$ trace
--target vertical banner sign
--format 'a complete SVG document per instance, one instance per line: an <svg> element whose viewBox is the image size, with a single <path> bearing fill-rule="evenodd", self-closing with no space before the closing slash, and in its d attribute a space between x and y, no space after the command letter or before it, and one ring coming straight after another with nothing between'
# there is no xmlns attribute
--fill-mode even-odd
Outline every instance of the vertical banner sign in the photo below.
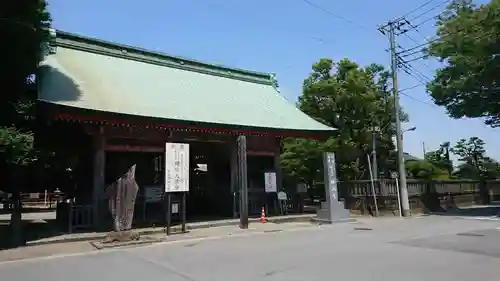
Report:
<svg viewBox="0 0 500 281"><path fill-rule="evenodd" d="M166 143L165 156L165 192L189 192L189 176L190 172L189 165L189 144L179 143Z"/></svg>
<svg viewBox="0 0 500 281"><path fill-rule="evenodd" d="M267 172L263 175L265 176L265 192L268 193L277 192L277 188L276 173L272 172Z"/></svg>

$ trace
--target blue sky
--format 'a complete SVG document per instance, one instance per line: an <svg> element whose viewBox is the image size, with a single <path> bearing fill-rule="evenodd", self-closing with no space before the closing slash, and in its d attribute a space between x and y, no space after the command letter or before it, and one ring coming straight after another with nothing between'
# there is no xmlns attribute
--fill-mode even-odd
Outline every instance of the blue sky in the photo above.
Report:
<svg viewBox="0 0 500 281"><path fill-rule="evenodd" d="M255 0L251 1L235 0L146 0L140 1L120 0L48 0L55 28L84 35L210 62L252 70L277 73L282 93L290 102L295 102L300 94L302 81L309 73L314 62L325 57L336 60L348 58L364 65L371 63L389 65L388 40L376 30L378 25L392 18L406 14L428 0L401 1L393 0L376 1L370 0L333 1L325 0L310 0L314 3L330 11L328 13L309 5L304 0ZM405 133L405 151L418 156L422 155L424 141L427 151L437 148L442 141L454 141L476 135L486 141L488 154L500 161L500 146L495 144L500 138L500 129L487 128L480 120L454 120L447 117L444 109L433 105L423 86L419 86L405 92L401 99L401 104L410 115L410 122L405 127L417 126L416 131ZM425 42L425 38L434 34L434 27L431 21L419 27L419 32L408 33L409 37L419 43ZM427 77L432 78L432 70L438 63L431 61L416 61L411 64ZM420 81L400 71L400 89L416 86ZM404 49L418 45L406 36L398 36L398 42ZM438 4L445 0L435 0L431 5L408 16L410 20ZM441 12L441 7L411 22L416 24Z"/></svg>

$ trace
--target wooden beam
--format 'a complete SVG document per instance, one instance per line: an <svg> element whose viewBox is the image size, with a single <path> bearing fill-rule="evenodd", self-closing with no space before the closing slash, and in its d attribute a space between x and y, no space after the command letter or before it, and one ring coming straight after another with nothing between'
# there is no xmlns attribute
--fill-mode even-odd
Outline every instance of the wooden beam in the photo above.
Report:
<svg viewBox="0 0 500 281"><path fill-rule="evenodd" d="M158 153L162 153L166 152L164 147L152 146L131 145L115 145L107 144L105 147L105 151L126 152L141 152Z"/></svg>
<svg viewBox="0 0 500 281"><path fill-rule="evenodd" d="M197 132L185 131L165 130L153 128L118 127L108 125L104 127L104 135L109 139L134 139L164 142L181 142L185 141L196 142L212 142L225 143L231 141L231 136L217 134ZM91 135L98 135L99 133L95 125L90 124L86 124L85 129L86 132Z"/></svg>
<svg viewBox="0 0 500 281"><path fill-rule="evenodd" d="M276 154L275 153L274 151L253 151L249 150L248 152L247 150L247 155L250 156L268 156L272 157Z"/></svg>

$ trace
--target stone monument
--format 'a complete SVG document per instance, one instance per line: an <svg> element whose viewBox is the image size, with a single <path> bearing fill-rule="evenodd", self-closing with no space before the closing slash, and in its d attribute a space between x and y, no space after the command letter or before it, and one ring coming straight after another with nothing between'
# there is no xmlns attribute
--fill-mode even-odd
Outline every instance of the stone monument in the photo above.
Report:
<svg viewBox="0 0 500 281"><path fill-rule="evenodd" d="M139 239L139 235L132 232L131 230L137 193L139 189L135 179L135 173L136 165L134 165L129 168L127 172L115 182L108 187L106 193L108 200L108 206L112 216L114 231L108 234L104 242L110 243L111 242L121 242Z"/></svg>
<svg viewBox="0 0 500 281"><path fill-rule="evenodd" d="M344 202L339 201L339 196L338 192L336 168L335 157L334 153L330 152L325 152L323 155L324 177L324 181L325 195L326 201L321 202L321 207L318 211L316 221L323 223L330 223L344 221L349 218L349 211L345 209Z"/></svg>

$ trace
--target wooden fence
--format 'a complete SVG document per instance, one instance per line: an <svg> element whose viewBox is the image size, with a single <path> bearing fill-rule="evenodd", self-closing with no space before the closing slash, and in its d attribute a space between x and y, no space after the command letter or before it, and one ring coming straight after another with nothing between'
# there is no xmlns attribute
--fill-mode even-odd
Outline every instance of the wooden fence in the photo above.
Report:
<svg viewBox="0 0 500 281"><path fill-rule="evenodd" d="M481 181L463 180L434 181L408 180L407 184L410 206L413 212L433 212L446 210L448 208L462 205L485 204L500 200L500 180ZM339 189L340 197L344 199L347 206L351 211L365 213L374 205L374 198L372 192L371 181L367 180L359 181L339 182ZM374 181L375 194L377 198L377 204L380 211L389 211L394 212L398 210L397 191L396 180L380 180Z"/></svg>

